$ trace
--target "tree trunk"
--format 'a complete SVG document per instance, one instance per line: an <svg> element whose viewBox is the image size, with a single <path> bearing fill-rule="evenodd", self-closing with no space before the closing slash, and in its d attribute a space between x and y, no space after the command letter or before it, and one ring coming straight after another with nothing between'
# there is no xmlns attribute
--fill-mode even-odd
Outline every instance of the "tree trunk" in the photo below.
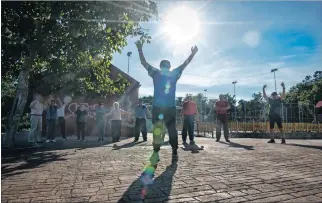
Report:
<svg viewBox="0 0 322 203"><path fill-rule="evenodd" d="M29 75L33 60L33 57L28 57L24 64L24 66L20 72L19 76L18 77L18 83L16 96L14 101L10 115L8 126L8 129L3 140L5 148L12 148L14 147L15 139L15 135L18 129L19 124L22 117L27 100L28 94L29 83L28 78L29 80Z"/></svg>

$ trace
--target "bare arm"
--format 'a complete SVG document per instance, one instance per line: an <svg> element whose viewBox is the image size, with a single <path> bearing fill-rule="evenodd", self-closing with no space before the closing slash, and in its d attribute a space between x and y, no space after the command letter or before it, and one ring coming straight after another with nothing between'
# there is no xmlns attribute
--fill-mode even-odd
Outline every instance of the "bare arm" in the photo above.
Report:
<svg viewBox="0 0 322 203"><path fill-rule="evenodd" d="M281 96L280 98L282 101L285 97L285 86L283 82L281 84L282 88L283 86L283 91Z"/></svg>
<svg viewBox="0 0 322 203"><path fill-rule="evenodd" d="M30 107L31 109L34 108L38 101L39 100L34 100L36 101L31 102Z"/></svg>
<svg viewBox="0 0 322 203"><path fill-rule="evenodd" d="M265 87L266 89L267 85L264 85L263 88L263 95L264 99L266 99L267 101L268 98L266 94Z"/></svg>
<svg viewBox="0 0 322 203"><path fill-rule="evenodd" d="M148 63L147 62L144 56L142 48L143 45L142 42L138 41L135 43L138 49L140 59L141 63L143 66L148 72L151 77L156 71L157 71L159 70L155 68Z"/></svg>
<svg viewBox="0 0 322 203"><path fill-rule="evenodd" d="M191 48L191 52L192 52L188 58L186 59L184 63L180 65L177 69L181 72L184 70L194 57L198 50L197 46L195 46Z"/></svg>

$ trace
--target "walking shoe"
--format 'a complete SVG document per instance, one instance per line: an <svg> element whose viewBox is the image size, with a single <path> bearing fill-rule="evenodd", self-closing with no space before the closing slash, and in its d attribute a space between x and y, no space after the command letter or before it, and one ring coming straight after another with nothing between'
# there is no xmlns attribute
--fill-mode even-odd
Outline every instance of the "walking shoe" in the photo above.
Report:
<svg viewBox="0 0 322 203"><path fill-rule="evenodd" d="M144 139L143 142L147 142L147 139Z"/></svg>
<svg viewBox="0 0 322 203"><path fill-rule="evenodd" d="M51 141L51 142L56 143L56 140L54 139L52 140Z"/></svg>
<svg viewBox="0 0 322 203"><path fill-rule="evenodd" d="M67 140L67 138L63 138L63 140Z"/></svg>
<svg viewBox="0 0 322 203"><path fill-rule="evenodd" d="M150 159L151 166L156 166L160 160L159 157L159 153L154 151L151 156Z"/></svg>
<svg viewBox="0 0 322 203"><path fill-rule="evenodd" d="M187 145L187 143L188 142L184 141L183 140L182 145Z"/></svg>
<svg viewBox="0 0 322 203"><path fill-rule="evenodd" d="M136 139L132 142L138 142L138 140Z"/></svg>
<svg viewBox="0 0 322 203"><path fill-rule="evenodd" d="M48 139L47 138L46 143L49 143L51 141Z"/></svg>
<svg viewBox="0 0 322 203"><path fill-rule="evenodd" d="M227 140L225 141L229 143L231 141L229 139L225 139Z"/></svg>
<svg viewBox="0 0 322 203"><path fill-rule="evenodd" d="M267 142L270 143L275 143L275 140L273 139L271 139Z"/></svg>
<svg viewBox="0 0 322 203"><path fill-rule="evenodd" d="M178 158L177 149L176 149L172 151L172 163L176 163L178 160Z"/></svg>
<svg viewBox="0 0 322 203"><path fill-rule="evenodd" d="M285 139L282 139L281 144L286 144L286 143Z"/></svg>
<svg viewBox="0 0 322 203"><path fill-rule="evenodd" d="M216 142L219 142L221 140L217 139L216 138Z"/></svg>
<svg viewBox="0 0 322 203"><path fill-rule="evenodd" d="M194 145L196 143L194 141L190 141L190 145Z"/></svg>

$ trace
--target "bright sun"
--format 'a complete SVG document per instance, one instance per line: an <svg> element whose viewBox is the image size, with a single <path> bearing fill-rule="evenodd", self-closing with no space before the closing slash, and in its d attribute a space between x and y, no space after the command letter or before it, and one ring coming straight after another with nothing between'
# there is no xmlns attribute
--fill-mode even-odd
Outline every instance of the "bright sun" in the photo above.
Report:
<svg viewBox="0 0 322 203"><path fill-rule="evenodd" d="M199 33L200 26L200 22L198 18L197 14L194 10L184 6L181 6L171 11L167 16L165 20L165 22L161 29L167 36L171 40L177 43L178 44L182 44L187 42L196 38Z"/></svg>

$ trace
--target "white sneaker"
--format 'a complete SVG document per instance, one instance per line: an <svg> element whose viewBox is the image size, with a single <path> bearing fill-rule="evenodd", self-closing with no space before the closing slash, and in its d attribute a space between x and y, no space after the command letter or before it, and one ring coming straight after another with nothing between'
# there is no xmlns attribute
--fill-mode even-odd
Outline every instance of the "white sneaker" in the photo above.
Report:
<svg viewBox="0 0 322 203"><path fill-rule="evenodd" d="M48 139L47 138L46 143L49 143L51 141Z"/></svg>
<svg viewBox="0 0 322 203"><path fill-rule="evenodd" d="M52 139L52 142L56 143L56 142L55 138L53 141Z"/></svg>

